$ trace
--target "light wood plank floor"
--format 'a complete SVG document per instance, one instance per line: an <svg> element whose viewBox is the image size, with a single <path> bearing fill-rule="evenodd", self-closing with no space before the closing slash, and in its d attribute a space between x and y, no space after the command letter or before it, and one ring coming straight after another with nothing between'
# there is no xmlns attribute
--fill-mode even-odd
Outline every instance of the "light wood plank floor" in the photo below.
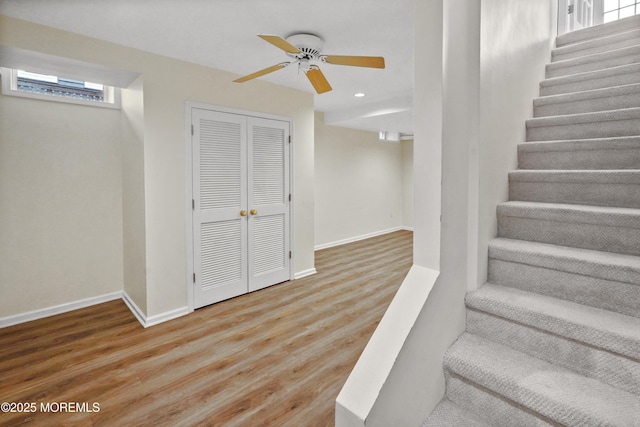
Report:
<svg viewBox="0 0 640 427"><path fill-rule="evenodd" d="M412 232L400 231L374 238L316 252L316 275L275 286L198 310L192 314L144 330L120 300L0 330L0 402L36 403L39 412L41 403L62 402L99 403L99 413L0 413L0 425L190 426L195 425L230 426L330 426L334 424L334 400L412 263Z"/></svg>

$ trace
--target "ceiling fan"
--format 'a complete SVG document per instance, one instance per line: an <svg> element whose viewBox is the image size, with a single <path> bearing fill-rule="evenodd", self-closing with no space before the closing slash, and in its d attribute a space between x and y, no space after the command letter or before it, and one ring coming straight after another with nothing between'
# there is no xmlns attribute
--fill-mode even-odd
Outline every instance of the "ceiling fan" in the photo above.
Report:
<svg viewBox="0 0 640 427"><path fill-rule="evenodd" d="M234 82L242 83L273 72L293 64L298 64L298 70L304 72L318 94L324 93L333 90L319 67L311 62L322 62L331 64L385 69L384 57L360 56L347 56L325 55L321 54L323 41L319 36L303 33L289 36L286 40L276 35L270 35L258 34L262 39L283 50L283 51L294 60L287 62L283 62L234 80Z"/></svg>

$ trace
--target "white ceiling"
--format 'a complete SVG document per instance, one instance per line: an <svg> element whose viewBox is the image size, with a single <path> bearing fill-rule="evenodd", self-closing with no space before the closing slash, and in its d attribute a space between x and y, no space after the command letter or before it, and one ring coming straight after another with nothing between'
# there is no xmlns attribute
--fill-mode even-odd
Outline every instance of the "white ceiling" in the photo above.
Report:
<svg viewBox="0 0 640 427"><path fill-rule="evenodd" d="M323 54L344 55L383 56L387 66L384 70L324 64L320 67L333 88L331 92L315 96L315 110L325 113L327 124L374 131L389 131L413 134L412 102L413 94L413 0L325 0L313 2L302 0L15 0L0 0L0 14L6 15L223 70L243 75L289 60L284 52L257 37L258 33L279 35L285 38L293 33L308 32L324 38ZM259 79L313 93L313 89L304 75L298 75L297 67L291 66ZM354 98L356 92L366 93L365 98Z"/></svg>

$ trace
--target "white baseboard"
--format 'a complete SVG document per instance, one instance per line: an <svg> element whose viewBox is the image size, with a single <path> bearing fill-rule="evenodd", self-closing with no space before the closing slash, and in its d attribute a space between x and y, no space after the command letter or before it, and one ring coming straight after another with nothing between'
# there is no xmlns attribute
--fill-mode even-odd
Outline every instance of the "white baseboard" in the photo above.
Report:
<svg viewBox="0 0 640 427"><path fill-rule="evenodd" d="M124 296L122 291L115 292L85 299L27 312L0 318L0 328L11 326L56 315L110 301L120 299Z"/></svg>
<svg viewBox="0 0 640 427"><path fill-rule="evenodd" d="M60 314L79 309L115 300L122 299L132 313L144 328L152 326L180 317L189 313L188 307L184 307L156 315L147 317L144 313L124 291L118 291L112 293L59 305L0 318L0 328L3 328Z"/></svg>
<svg viewBox="0 0 640 427"><path fill-rule="evenodd" d="M122 293L122 299L125 304L136 318L142 326L146 328L146 316L143 312L124 290Z"/></svg>
<svg viewBox="0 0 640 427"><path fill-rule="evenodd" d="M314 250L320 250L342 245L382 235L402 230L413 231L412 227L399 226L389 229L378 231L336 241L318 245L314 247Z"/></svg>
<svg viewBox="0 0 640 427"><path fill-rule="evenodd" d="M136 318L144 328L150 327L176 318L180 317L189 313L188 307L184 307L173 310L156 315L147 317L144 313L128 295L126 292L123 292L122 299Z"/></svg>
<svg viewBox="0 0 640 427"><path fill-rule="evenodd" d="M146 321L145 328L149 327L189 314L190 312L189 308L186 306L180 308L169 311L148 317L147 317Z"/></svg>
<svg viewBox="0 0 640 427"><path fill-rule="evenodd" d="M303 271L297 272L294 275L294 280L296 279L300 279L306 277L316 274L317 272L315 268L311 268Z"/></svg>

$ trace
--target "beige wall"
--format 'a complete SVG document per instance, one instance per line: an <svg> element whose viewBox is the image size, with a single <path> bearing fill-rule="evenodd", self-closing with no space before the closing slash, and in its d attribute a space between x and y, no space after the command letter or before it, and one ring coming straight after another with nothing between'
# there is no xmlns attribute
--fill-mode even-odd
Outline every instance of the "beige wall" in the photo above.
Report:
<svg viewBox="0 0 640 427"><path fill-rule="evenodd" d="M111 289L123 289L123 234L122 215L134 211L134 218L126 221L136 235L125 242L126 250L138 257L145 252L145 273L137 265L135 270L128 260L126 289L135 294L134 300L139 307L146 307L146 316L153 316L187 307L186 199L185 101L194 101L292 117L294 142L294 243L295 271L313 270L314 226L314 123L312 94L257 81L241 85L233 83L233 74L173 59L6 17L0 16L0 44L31 50L137 72L142 75L143 97L143 144L139 145L140 137L130 134L112 145L118 154L124 145L132 143L139 146L124 150L126 168L122 170L123 160L118 157L110 173L138 188L124 194L125 205L123 210L123 193L120 189L114 197L120 213L115 225L118 266L109 269L109 280L114 282ZM14 285L9 281L5 302L21 299L21 290L26 284ZM38 231L25 229L22 235L26 242L38 241ZM142 274L146 276L146 296L138 284L129 282ZM104 292L88 281L83 281L87 293L96 295ZM135 198L144 184L144 206L136 205ZM12 251L3 238L0 244L3 257ZM119 112L115 112L114 129L120 129ZM64 294L62 286L51 286L51 292ZM42 305L42 301L36 298L26 308ZM18 215L31 216L31 212L23 207ZM65 294L61 299L76 300L75 294ZM7 119L10 124L17 116L17 111ZM26 254L21 259L23 264L29 262ZM11 124L2 128L13 132ZM43 275L48 276L48 270L43 268ZM144 245L139 240L144 233ZM67 139L62 132L59 137ZM61 188L60 195L67 192Z"/></svg>
<svg viewBox="0 0 640 427"><path fill-rule="evenodd" d="M123 254L123 290L138 306L145 314L147 309L146 250L145 219L144 166L144 103L143 78L140 77L127 88L121 90L122 102L122 149L123 153L122 170L122 182Z"/></svg>
<svg viewBox="0 0 640 427"><path fill-rule="evenodd" d="M411 181L406 175L404 164L410 162L411 151L402 148L410 143L407 141L397 144L379 141L377 133L325 125L322 113L316 113L315 124L315 158L316 192L315 221L316 246L322 246L408 225L404 221L405 193L410 193Z"/></svg>
<svg viewBox="0 0 640 427"><path fill-rule="evenodd" d="M123 276L122 191L122 148L120 142L120 111L0 95L0 295L0 318L118 291L122 289Z"/></svg>

